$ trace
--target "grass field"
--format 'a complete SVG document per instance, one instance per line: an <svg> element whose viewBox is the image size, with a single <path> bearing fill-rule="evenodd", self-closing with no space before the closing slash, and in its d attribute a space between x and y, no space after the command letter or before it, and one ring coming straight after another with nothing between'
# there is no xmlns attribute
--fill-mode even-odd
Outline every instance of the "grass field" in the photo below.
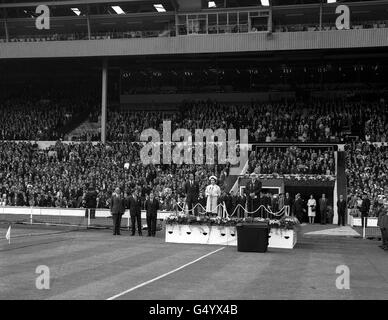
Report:
<svg viewBox="0 0 388 320"><path fill-rule="evenodd" d="M13 227L11 245L5 240L6 226L1 226L0 231L0 299L196 299L200 300L219 299L388 299L388 252L378 249L379 242L350 237L316 236L302 236L293 250L271 249L266 253L241 253L234 247L174 244L164 242L164 232L159 232L156 238L140 237L130 237L128 231L123 231L123 236L113 237L110 230L74 230L66 232L62 229L50 227ZM35 281L38 276L35 272L38 265L47 265L50 269L50 290L36 290ZM340 290L336 288L336 268L339 264L350 267L350 290ZM302 227L302 232L311 231L311 226Z"/></svg>

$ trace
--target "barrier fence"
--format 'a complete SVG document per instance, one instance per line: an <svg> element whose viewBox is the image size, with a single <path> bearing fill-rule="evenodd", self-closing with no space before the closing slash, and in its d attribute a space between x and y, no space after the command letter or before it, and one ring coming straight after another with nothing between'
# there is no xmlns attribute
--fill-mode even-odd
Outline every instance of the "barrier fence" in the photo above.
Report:
<svg viewBox="0 0 388 320"><path fill-rule="evenodd" d="M272 217L277 218L283 216L286 212L286 206L282 207L278 212L273 212L267 208L263 205L261 205L255 210L251 212L246 209L245 207L240 204L238 204L230 214L228 213L225 202L218 204L212 213L216 214L222 218L233 217L237 212L239 217L246 217L251 215L263 218L270 218ZM200 213L206 213L206 208L199 203L198 203L191 209L186 209L187 205L182 207L179 203L178 206L181 212L193 214ZM196 210L198 206L200 210Z"/></svg>
<svg viewBox="0 0 388 320"><path fill-rule="evenodd" d="M95 209L94 213L91 209L86 210L85 208L74 209L66 208L51 208L29 207L16 207L4 206L0 208L0 224L13 224L34 225L51 226L64 227L73 229L86 228L111 228L113 223L109 209ZM127 209L122 217L121 228L129 228L131 225L131 221L129 212ZM158 219L164 219L171 214L171 212L165 211L158 211ZM146 212L142 209L141 214L142 219L146 219Z"/></svg>
<svg viewBox="0 0 388 320"><path fill-rule="evenodd" d="M380 229L377 225L377 217L354 217L353 215L349 215L349 223L364 239L369 238L377 238L381 237L381 234Z"/></svg>

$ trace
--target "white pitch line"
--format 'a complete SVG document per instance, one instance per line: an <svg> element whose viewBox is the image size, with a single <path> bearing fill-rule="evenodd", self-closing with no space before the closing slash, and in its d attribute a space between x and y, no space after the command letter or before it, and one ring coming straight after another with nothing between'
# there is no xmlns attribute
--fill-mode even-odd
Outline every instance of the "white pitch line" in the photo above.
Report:
<svg viewBox="0 0 388 320"><path fill-rule="evenodd" d="M136 286L124 291L109 298L106 300L113 300L119 297L149 284L167 276L180 270L201 260L207 257L224 249L226 247L223 247L218 249L200 257L192 261L173 270L161 275L157 277L142 283Z"/></svg>

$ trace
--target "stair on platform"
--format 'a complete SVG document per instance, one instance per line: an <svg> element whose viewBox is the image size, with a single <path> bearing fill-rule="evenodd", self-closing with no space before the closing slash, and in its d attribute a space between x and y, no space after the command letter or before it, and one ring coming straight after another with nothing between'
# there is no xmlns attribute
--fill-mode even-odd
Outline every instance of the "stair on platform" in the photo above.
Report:
<svg viewBox="0 0 388 320"><path fill-rule="evenodd" d="M224 183L225 190L226 192L230 192L230 191L236 182L238 178L238 175L230 175L226 177Z"/></svg>
<svg viewBox="0 0 388 320"><path fill-rule="evenodd" d="M228 177L226 178L224 183L225 185L225 190L228 192L232 191L237 192L238 190L238 181L239 177L245 175L248 169L248 160L247 160L243 167L239 166L235 166L230 168L230 172Z"/></svg>
<svg viewBox="0 0 388 320"><path fill-rule="evenodd" d="M101 117L99 116L97 122L90 121L89 118L69 133L66 136L66 140L71 140L69 141L78 140L83 140L90 141L92 137L100 134L101 132Z"/></svg>

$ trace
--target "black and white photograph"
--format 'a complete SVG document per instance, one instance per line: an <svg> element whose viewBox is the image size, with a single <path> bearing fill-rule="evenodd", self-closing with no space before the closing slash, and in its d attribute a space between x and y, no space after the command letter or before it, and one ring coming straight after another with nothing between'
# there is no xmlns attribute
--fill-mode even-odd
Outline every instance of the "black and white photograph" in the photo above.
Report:
<svg viewBox="0 0 388 320"><path fill-rule="evenodd" d="M126 300L128 308L139 313L138 319L244 319L264 301L275 303L268 308L271 318L281 311L303 310L303 304L279 306L286 301L314 301L323 311L322 301L388 301L388 0L0 0L0 301L41 300Z"/></svg>

